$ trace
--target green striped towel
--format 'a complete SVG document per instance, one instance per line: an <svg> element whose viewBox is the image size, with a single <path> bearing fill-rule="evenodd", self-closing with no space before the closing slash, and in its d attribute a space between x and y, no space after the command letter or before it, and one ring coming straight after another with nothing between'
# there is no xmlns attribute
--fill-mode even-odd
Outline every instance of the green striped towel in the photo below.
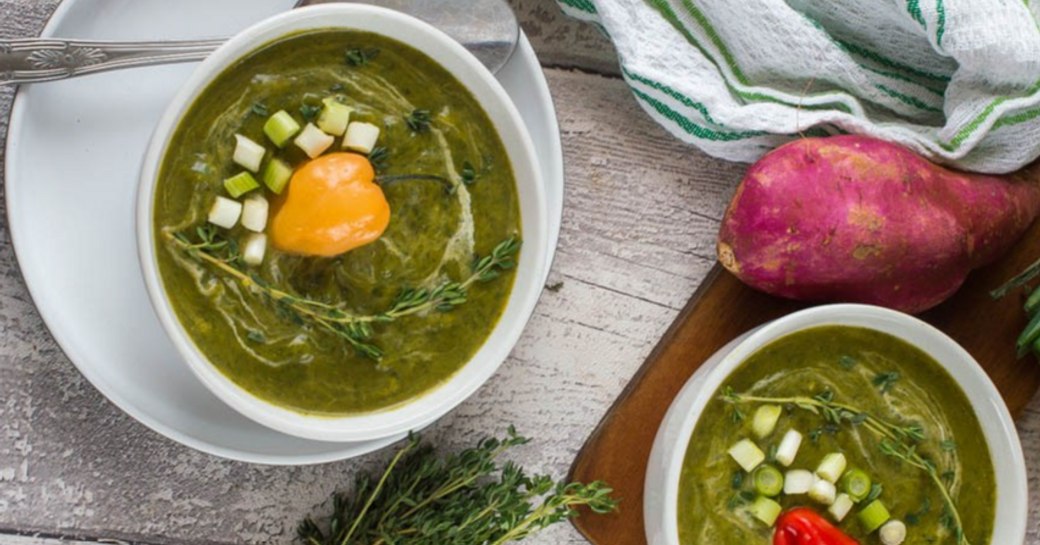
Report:
<svg viewBox="0 0 1040 545"><path fill-rule="evenodd" d="M597 24L615 43L624 77L642 107L673 134L713 155L733 161L752 161L776 146L797 136L850 133L870 135L905 145L933 160L968 170L995 173L1014 171L1040 156L1040 0L556 0L569 15Z"/></svg>

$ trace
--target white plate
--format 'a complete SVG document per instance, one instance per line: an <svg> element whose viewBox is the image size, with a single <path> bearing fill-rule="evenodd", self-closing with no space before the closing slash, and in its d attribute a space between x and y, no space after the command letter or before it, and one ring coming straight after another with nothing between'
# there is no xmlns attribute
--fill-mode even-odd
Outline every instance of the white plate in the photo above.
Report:
<svg viewBox="0 0 1040 545"><path fill-rule="evenodd" d="M166 104L193 69L193 64L129 70L21 88L13 106L7 145L6 190L8 220L16 254L31 295L56 341L85 377L117 406L155 431L195 449L231 459L267 464L303 464L345 459L384 447L398 438L362 443L330 443L304 440L278 433L244 418L209 393L180 360L149 305L137 259L133 225L135 192L141 158L152 130ZM293 0L64 0L43 32L45 36L129 40L195 38L230 35L260 19L290 7ZM513 59L498 75L526 121L542 161L547 186L551 248L555 248L561 215L563 187L562 153L555 114L545 79L530 44L524 37Z"/></svg>

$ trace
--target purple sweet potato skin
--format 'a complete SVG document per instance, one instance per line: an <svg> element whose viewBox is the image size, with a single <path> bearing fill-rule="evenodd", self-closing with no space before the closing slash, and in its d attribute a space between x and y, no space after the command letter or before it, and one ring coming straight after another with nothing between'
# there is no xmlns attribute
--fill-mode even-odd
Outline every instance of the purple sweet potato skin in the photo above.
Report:
<svg viewBox="0 0 1040 545"><path fill-rule="evenodd" d="M1026 174L999 177L962 173L937 166L901 146L859 135L800 139L772 151L749 169L722 221L717 251L722 264L749 286L771 294L799 300L854 302L874 304L912 313L924 311L944 301L960 287L971 270L990 263L1010 248L1040 213L1040 185Z"/></svg>

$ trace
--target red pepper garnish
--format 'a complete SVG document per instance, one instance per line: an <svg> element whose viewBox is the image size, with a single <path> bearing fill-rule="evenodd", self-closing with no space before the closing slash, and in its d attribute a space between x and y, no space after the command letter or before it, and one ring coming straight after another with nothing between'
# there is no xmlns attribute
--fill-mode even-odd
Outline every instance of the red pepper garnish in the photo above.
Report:
<svg viewBox="0 0 1040 545"><path fill-rule="evenodd" d="M859 545L857 541L845 534L840 530L814 511L807 508L795 508L781 515L777 522L772 545Z"/></svg>

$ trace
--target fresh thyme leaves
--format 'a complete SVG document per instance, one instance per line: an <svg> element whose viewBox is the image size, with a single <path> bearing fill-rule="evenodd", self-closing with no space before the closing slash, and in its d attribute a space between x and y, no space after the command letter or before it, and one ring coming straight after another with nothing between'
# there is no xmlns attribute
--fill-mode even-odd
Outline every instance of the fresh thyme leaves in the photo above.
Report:
<svg viewBox="0 0 1040 545"><path fill-rule="evenodd" d="M363 474L356 479L353 494L335 494L332 498L332 510L327 523L321 524L309 516L298 525L297 538L305 545L500 545L525 538L550 525L577 516L579 506L601 515L616 510L617 501L610 496L612 489L602 481L587 484L556 482L549 475L527 475L523 468L509 462L500 465L497 459L509 449L529 442L510 428L506 438L486 438L475 447L455 454L440 457L435 449L414 436L399 450L379 476Z"/></svg>
<svg viewBox="0 0 1040 545"><path fill-rule="evenodd" d="M308 104L305 103L300 106L299 111L304 120L308 122L314 121L318 117L320 113L322 108L320 106Z"/></svg>
<svg viewBox="0 0 1040 545"><path fill-rule="evenodd" d="M375 146L368 155L369 160L377 172L383 170L387 166L387 162L389 158L389 152L387 148L383 146Z"/></svg>
<svg viewBox="0 0 1040 545"><path fill-rule="evenodd" d="M731 486L734 490L738 490L742 488L744 481L744 473L741 471L734 471L731 477Z"/></svg>
<svg viewBox="0 0 1040 545"><path fill-rule="evenodd" d="M940 448L945 452L953 452L957 450L957 445L955 441L951 439L946 439L948 440L943 440L940 444Z"/></svg>
<svg viewBox="0 0 1040 545"><path fill-rule="evenodd" d="M473 284L487 282L498 277L502 272L515 267L515 257L522 243L514 236L501 241L489 255L476 258L470 274L460 282L445 282L434 288L404 288L388 310L377 314L357 315L348 311L341 305L314 300L282 290L270 285L260 277L248 271L236 241L224 237L213 225L196 227L193 238L184 232L173 233L169 238L189 256L212 267L236 280L275 305L276 311L284 318L300 325L308 324L344 339L361 355L376 360L382 359L383 351L371 341L373 334L372 324L388 323L404 317L432 310L447 312L466 302L468 290Z"/></svg>
<svg viewBox="0 0 1040 545"><path fill-rule="evenodd" d="M740 424L744 421L746 417L744 413L739 408L733 407L731 411L731 421L736 424Z"/></svg>
<svg viewBox="0 0 1040 545"><path fill-rule="evenodd" d="M730 510L734 510L740 507L748 504L755 499L755 494L747 490L742 490L735 493L728 502L727 506Z"/></svg>
<svg viewBox="0 0 1040 545"><path fill-rule="evenodd" d="M902 378L899 372L887 372L885 373L881 373L875 376L872 382L882 393L889 393L896 383Z"/></svg>
<svg viewBox="0 0 1040 545"><path fill-rule="evenodd" d="M397 182L408 181L434 181L445 185L445 191L449 194L454 194L457 186L455 182L443 176L428 174L404 174L400 175L377 176L375 180L381 186Z"/></svg>
<svg viewBox="0 0 1040 545"><path fill-rule="evenodd" d="M857 363L856 359L848 355L844 355L839 358L838 362L841 367L847 370L851 370L855 367Z"/></svg>
<svg viewBox="0 0 1040 545"><path fill-rule="evenodd" d="M251 107L251 113L260 117L268 118L269 112L267 107L264 103L260 102L255 102Z"/></svg>
<svg viewBox="0 0 1040 545"><path fill-rule="evenodd" d="M413 132L420 133L428 131L431 123L431 115L429 111L422 109L416 109L407 116L405 118L407 125Z"/></svg>
<svg viewBox="0 0 1040 545"><path fill-rule="evenodd" d="M913 526L919 524L923 518L929 514L932 505L930 498L926 496L918 510L906 515L905 519L907 524Z"/></svg>
<svg viewBox="0 0 1040 545"><path fill-rule="evenodd" d="M377 48L353 48L346 51L345 56L347 64L354 67L359 67L367 64L378 56L381 51Z"/></svg>
<svg viewBox="0 0 1040 545"><path fill-rule="evenodd" d="M468 161L464 161L462 169L460 173L461 179L464 184L469 185L473 184L476 181L477 175L476 171L472 164Z"/></svg>
<svg viewBox="0 0 1040 545"><path fill-rule="evenodd" d="M731 387L725 387L721 398L735 407L751 404L769 404L790 405L822 417L827 425L839 426L844 423L858 425L868 430L878 437L880 451L886 455L902 461L926 473L941 492L950 521L948 527L957 537L957 545L970 545L963 532L963 524L949 488L955 475L948 471L941 474L934 462L917 452L918 445L925 439L925 429L918 423L902 424L889 421L848 405L836 402L832 392L826 391L813 397L802 396L790 397L764 397L736 393Z"/></svg>
<svg viewBox="0 0 1040 545"><path fill-rule="evenodd" d="M883 486L879 483L872 483L870 491L865 499L861 503L865 505L868 505L875 500L879 498L883 491Z"/></svg>

